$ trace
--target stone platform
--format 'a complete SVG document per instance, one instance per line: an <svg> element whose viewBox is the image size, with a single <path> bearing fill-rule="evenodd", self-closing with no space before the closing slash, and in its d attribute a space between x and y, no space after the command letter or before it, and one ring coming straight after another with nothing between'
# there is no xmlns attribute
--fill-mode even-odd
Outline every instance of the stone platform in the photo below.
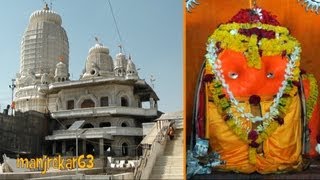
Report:
<svg viewBox="0 0 320 180"><path fill-rule="evenodd" d="M320 159L319 157L316 159L311 161L310 167L305 170L300 172L294 172L278 174L271 174L263 175L258 173L246 174L237 173L229 172L224 172L214 171L212 174L208 175L197 175L191 178L192 179L196 180L201 179L300 179L298 180L305 179L320 179Z"/></svg>

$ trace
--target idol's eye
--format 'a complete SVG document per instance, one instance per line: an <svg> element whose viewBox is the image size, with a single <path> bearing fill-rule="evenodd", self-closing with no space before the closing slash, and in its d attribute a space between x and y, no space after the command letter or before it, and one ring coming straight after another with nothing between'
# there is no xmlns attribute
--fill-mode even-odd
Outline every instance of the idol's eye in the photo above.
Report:
<svg viewBox="0 0 320 180"><path fill-rule="evenodd" d="M271 79L275 77L274 73L272 72L268 72L266 75L267 78Z"/></svg>
<svg viewBox="0 0 320 180"><path fill-rule="evenodd" d="M228 75L231 79L237 79L239 75L237 74L239 73L233 72L229 72Z"/></svg>

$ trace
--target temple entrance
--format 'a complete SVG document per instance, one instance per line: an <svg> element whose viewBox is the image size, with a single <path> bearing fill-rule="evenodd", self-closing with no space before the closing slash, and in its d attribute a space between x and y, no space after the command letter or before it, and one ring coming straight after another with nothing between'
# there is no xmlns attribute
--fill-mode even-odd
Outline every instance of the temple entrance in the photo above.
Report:
<svg viewBox="0 0 320 180"><path fill-rule="evenodd" d="M95 107L95 105L94 101L93 101L90 99L86 99L82 102L81 107L82 108L88 108Z"/></svg>
<svg viewBox="0 0 320 180"><path fill-rule="evenodd" d="M91 155L95 156L95 149L93 145L89 143L87 143L86 146L86 150L87 154L91 154Z"/></svg>

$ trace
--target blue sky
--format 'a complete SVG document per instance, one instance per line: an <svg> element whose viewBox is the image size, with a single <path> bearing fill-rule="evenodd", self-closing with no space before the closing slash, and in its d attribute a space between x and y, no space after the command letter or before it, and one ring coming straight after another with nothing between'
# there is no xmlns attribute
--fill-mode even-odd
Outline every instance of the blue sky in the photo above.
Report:
<svg viewBox="0 0 320 180"><path fill-rule="evenodd" d="M131 55L136 67L140 68L139 73L140 78L145 79L150 85L150 77L152 74L155 78L155 90L160 98L159 105L160 110L166 112L177 111L182 110L182 41L183 38L182 31L183 0L110 0L118 25L122 38L124 48L126 53ZM73 80L78 79L82 71L89 50L95 43L94 37L97 36L102 43L110 49L110 54L114 59L119 50L118 45L120 44L116 29L107 0L52 0L52 9L58 13L62 18L62 25L65 29L68 35L70 51L69 58L70 73ZM31 13L44 7L43 0L11 0L2 3L0 7L0 20L1 24L0 37L0 60L2 64L0 67L0 103L1 111L11 100L11 91L8 86L19 71L20 57L20 45L23 34L27 26Z"/></svg>

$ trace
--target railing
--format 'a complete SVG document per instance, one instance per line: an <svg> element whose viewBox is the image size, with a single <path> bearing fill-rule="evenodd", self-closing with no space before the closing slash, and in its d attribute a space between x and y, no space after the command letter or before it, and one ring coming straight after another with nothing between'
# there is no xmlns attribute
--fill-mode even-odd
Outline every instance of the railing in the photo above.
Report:
<svg viewBox="0 0 320 180"><path fill-rule="evenodd" d="M142 116L157 116L157 109L146 109L134 107L123 107L110 106L106 107L101 107L87 108L83 108L68 110L61 110L53 112L51 112L52 117L55 118L75 117L81 117L91 115L98 116L117 115L123 115Z"/></svg>
<svg viewBox="0 0 320 180"><path fill-rule="evenodd" d="M117 135L118 136L142 136L142 128L132 127L120 127L112 126L110 127L96 128L82 129L80 130L85 131L81 136L80 134L79 138L93 138L99 136L110 139L113 139L112 135L113 136ZM52 135L46 136L46 140L66 139L72 139L76 138L76 131L74 130L55 130ZM79 131L78 133L82 131L78 130Z"/></svg>
<svg viewBox="0 0 320 180"><path fill-rule="evenodd" d="M134 179L139 179L143 178L144 179L148 179L154 165L157 158L163 151L165 147L165 144L167 140L167 134L169 127L170 123L171 122L167 121L162 124L162 128L161 129L157 134L150 148L145 148L142 156L139 160L139 162L134 172Z"/></svg>
<svg viewBox="0 0 320 180"><path fill-rule="evenodd" d="M86 134L107 133L113 135L133 136L142 136L142 128L136 127L124 127L110 126L112 127L94 128L90 128L86 129ZM54 132L53 130L53 135L62 134L73 134L77 131L73 130L55 130Z"/></svg>

